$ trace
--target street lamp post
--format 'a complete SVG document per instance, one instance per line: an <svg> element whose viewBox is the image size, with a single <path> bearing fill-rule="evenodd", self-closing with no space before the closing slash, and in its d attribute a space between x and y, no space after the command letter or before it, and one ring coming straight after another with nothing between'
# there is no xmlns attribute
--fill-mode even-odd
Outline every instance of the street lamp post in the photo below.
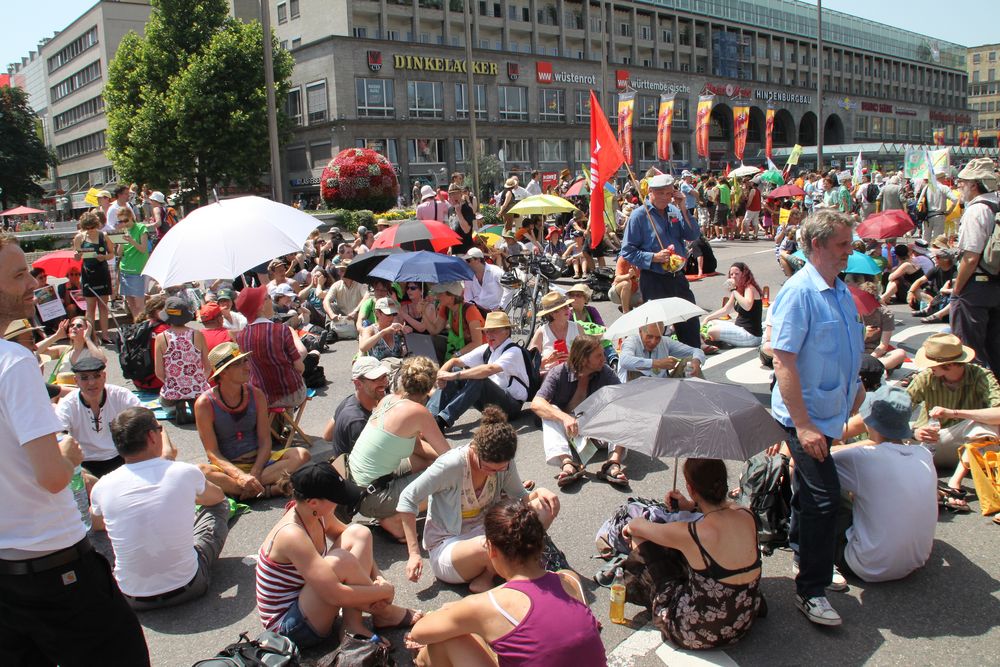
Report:
<svg viewBox="0 0 1000 667"><path fill-rule="evenodd" d="M472 163L474 194L477 199L482 196L478 170L478 148L476 118L476 95L473 71L473 53L472 48L473 30L471 14L469 5L472 0L464 0L463 5L464 22L466 27L465 43L467 66L467 105L470 127L470 144L469 151L472 157Z"/></svg>
<svg viewBox="0 0 1000 667"><path fill-rule="evenodd" d="M263 58L266 95L268 131L270 158L271 194L274 201L284 203L283 182L281 175L281 168L277 124L277 120L273 66L273 47L268 3L264 0L260 0L261 19L263 36Z"/></svg>
<svg viewBox="0 0 1000 667"><path fill-rule="evenodd" d="M824 63L822 28L822 0L817 0L817 56L818 70L816 86L817 94L817 98L816 102L817 108L817 171L822 172L823 166L823 142L824 138L823 105L823 85Z"/></svg>

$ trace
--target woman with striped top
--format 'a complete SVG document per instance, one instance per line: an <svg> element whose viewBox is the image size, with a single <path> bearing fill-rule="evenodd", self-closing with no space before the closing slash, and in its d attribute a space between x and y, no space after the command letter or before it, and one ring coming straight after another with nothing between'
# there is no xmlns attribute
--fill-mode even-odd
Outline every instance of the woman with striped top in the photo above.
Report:
<svg viewBox="0 0 1000 667"><path fill-rule="evenodd" d="M357 488L348 485L329 463L315 462L302 467L290 477L294 500L289 503L285 514L267 536L259 552L256 570L256 591L258 611L264 627L289 638L301 648L317 645L329 637L342 608L344 632L365 636L370 635L363 622L362 611L370 610L375 632L411 626L423 613L392 604L395 588L383 578L373 558L372 536L368 529L358 524L346 525L333 516L337 504L357 504Z"/></svg>

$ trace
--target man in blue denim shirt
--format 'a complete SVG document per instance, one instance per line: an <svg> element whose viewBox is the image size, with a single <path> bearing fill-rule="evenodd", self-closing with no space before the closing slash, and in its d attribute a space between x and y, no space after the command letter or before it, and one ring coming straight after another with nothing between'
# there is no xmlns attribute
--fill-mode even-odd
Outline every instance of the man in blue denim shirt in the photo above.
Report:
<svg viewBox="0 0 1000 667"><path fill-rule="evenodd" d="M833 588L836 517L840 501L840 486L837 471L829 450L833 439L840 438L849 415L856 410L865 394L858 377L863 349L863 326L847 287L839 278L852 251L852 218L828 209L811 214L802 224L803 250L810 261L784 284L770 311L776 380L772 395L772 414L788 433L787 440L795 465L791 523L789 540L795 550L798 573L796 577L797 607L814 623L830 626L841 624L841 619L825 597L825 588ZM838 575L837 588L846 588L846 582Z"/></svg>
<svg viewBox="0 0 1000 667"><path fill-rule="evenodd" d="M647 201L631 213L626 226L620 255L640 269L640 290L645 301L669 297L680 297L695 304L695 299L684 273L684 263L674 272L668 271L664 265L669 259L671 253L667 248L673 245L673 252L686 261L687 251L685 241L695 241L701 235L697 223L684 208L685 196L675 188L673 176L659 174L649 179L648 196ZM692 347L701 348L698 317L674 325L679 341Z"/></svg>

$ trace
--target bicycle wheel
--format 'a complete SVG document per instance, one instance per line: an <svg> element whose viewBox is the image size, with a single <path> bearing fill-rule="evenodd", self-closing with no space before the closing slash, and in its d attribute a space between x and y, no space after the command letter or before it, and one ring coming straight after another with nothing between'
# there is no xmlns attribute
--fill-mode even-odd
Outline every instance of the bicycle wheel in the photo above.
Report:
<svg viewBox="0 0 1000 667"><path fill-rule="evenodd" d="M521 336L526 334L525 325L531 308L529 306L529 295L523 287L517 291L505 309L512 326L512 336Z"/></svg>

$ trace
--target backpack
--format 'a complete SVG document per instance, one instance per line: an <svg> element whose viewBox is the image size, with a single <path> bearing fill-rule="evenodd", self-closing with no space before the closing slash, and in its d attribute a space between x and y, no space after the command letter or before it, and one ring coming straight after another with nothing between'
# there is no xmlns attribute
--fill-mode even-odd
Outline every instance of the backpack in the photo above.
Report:
<svg viewBox="0 0 1000 667"><path fill-rule="evenodd" d="M978 203L983 203L994 213L994 226L992 234L987 240L981 255L980 267L989 274L995 276L1000 275L1000 202L986 200Z"/></svg>
<svg viewBox="0 0 1000 667"><path fill-rule="evenodd" d="M303 382L307 388L316 389L325 387L328 383L323 366L319 364L320 359L319 354L314 354L310 353L305 356L303 361L304 365L303 376Z"/></svg>
<svg viewBox="0 0 1000 667"><path fill-rule="evenodd" d="M594 538L600 553L613 555L631 553L631 547L630 543L622 534L623 529L633 518L642 517L657 523L664 523L671 519L670 515L672 511L664 503L640 497L629 497L601 527Z"/></svg>
<svg viewBox="0 0 1000 667"><path fill-rule="evenodd" d="M300 664L298 647L289 639L272 631L264 631L256 639L251 641L246 633L241 633L239 642L228 645L214 657L194 663L194 667L296 667Z"/></svg>
<svg viewBox="0 0 1000 667"><path fill-rule="evenodd" d="M776 548L787 546L791 511L791 477L788 457L781 455L769 456L765 453L760 453L751 458L747 463L740 478L740 495L736 502L750 509L756 520L760 550L765 555L771 555Z"/></svg>
<svg viewBox="0 0 1000 667"><path fill-rule="evenodd" d="M539 367L541 362L536 362L534 357L521 343L511 341L502 351L506 351L510 346L514 346L518 348L522 356L522 360L527 372L529 381L526 387L527 393L526 401L531 401L542 385L542 381ZM488 363L491 351L487 346L483 356L483 364ZM508 389L513 382L524 384L520 378L515 377L511 377L508 385Z"/></svg>
<svg viewBox="0 0 1000 667"><path fill-rule="evenodd" d="M154 324L149 320L135 324L121 325L119 329L119 361L124 378L131 380L144 380L155 373L155 367L151 352L150 343L153 334Z"/></svg>
<svg viewBox="0 0 1000 667"><path fill-rule="evenodd" d="M878 185L873 182L870 182L865 192L864 197L865 201L869 203L875 203L877 199L880 192Z"/></svg>

